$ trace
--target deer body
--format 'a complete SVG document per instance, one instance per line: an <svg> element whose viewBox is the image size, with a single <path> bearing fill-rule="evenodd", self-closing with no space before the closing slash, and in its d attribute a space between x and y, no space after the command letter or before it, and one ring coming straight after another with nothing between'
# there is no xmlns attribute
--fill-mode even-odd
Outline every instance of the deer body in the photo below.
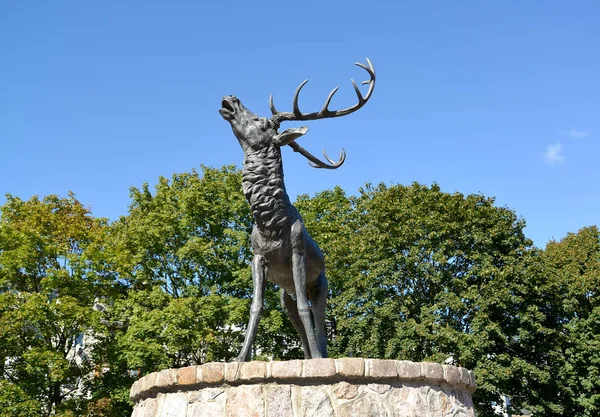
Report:
<svg viewBox="0 0 600 417"><path fill-rule="evenodd" d="M292 263L291 226L297 222L302 223L302 219L298 211L291 203L285 188L281 152L280 148L275 146L246 154L243 167L243 192L250 205L255 223L251 238L253 253L262 256L268 270L267 279L280 287L290 295L295 295L295 291L292 270ZM312 284L324 267L323 257L319 248L307 232L304 238L308 243L307 248L307 285Z"/></svg>
<svg viewBox="0 0 600 417"><path fill-rule="evenodd" d="M325 317L327 286L323 254L304 226L302 218L297 210L291 203L285 188L281 152L281 146L288 145L308 159L313 167L335 169L342 165L346 156L343 150L337 163L325 156L331 165L320 161L294 141L308 131L306 127L288 129L278 133L280 122L290 120L312 120L346 115L362 107L370 97L374 87L375 73L371 64L367 59L369 66L356 64L369 72L372 80L365 82L371 85L364 99L354 81L352 82L360 102L356 105L345 110L329 111L328 106L337 88L331 92L321 112L302 114L298 108L298 94L307 81L301 84L294 97L294 113L280 113L275 110L271 96L270 105L273 116L269 119L259 117L247 109L236 97L228 96L223 98L220 112L224 119L228 121L244 152L243 183L243 192L250 205L255 223L252 231L251 242L254 256L252 263L253 297L247 331L242 348L236 360L245 361L250 360L251 348L262 312L264 291L267 279L282 288L281 296L282 304L301 339L305 358L321 358L327 356L325 328Z"/></svg>

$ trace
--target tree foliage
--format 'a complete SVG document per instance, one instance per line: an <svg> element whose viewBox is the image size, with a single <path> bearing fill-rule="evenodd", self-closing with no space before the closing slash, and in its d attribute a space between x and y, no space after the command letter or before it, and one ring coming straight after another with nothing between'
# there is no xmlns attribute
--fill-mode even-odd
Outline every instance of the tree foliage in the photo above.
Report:
<svg viewBox="0 0 600 417"><path fill-rule="evenodd" d="M153 196L146 182L141 189L132 188L130 192L132 200L128 216L123 216L113 226L113 235L118 246L120 275L134 289L150 288L157 284L167 294L174 298L190 295L206 295L213 286L244 296L249 290L238 281L243 280L250 255L248 244L251 227L251 218L247 204L240 192L241 175L230 166L219 170L204 167L201 176L194 170L190 173L174 174L171 181L163 177L159 178Z"/></svg>
<svg viewBox="0 0 600 417"><path fill-rule="evenodd" d="M93 334L98 330L99 316L91 307L96 297L111 293L110 273L105 270L100 254L106 238L106 221L92 217L87 209L80 204L72 194L67 199L52 195L41 200L35 197L25 201L9 195L0 219L0 375L4 388L0 391L0 403L12 403L16 397L28 411L37 404L42 415L60 412L66 406L75 409L81 408L94 365L82 351L76 349L76 342L85 334Z"/></svg>
<svg viewBox="0 0 600 417"><path fill-rule="evenodd" d="M240 176L232 168L214 169L204 168L201 176L196 172L175 174L171 180L160 178L152 195L146 183L141 189L131 188L132 203L128 215L120 218L113 226L112 235L115 251L118 255L119 277L128 287L128 293L114 305L112 320L125 322L125 331L116 340L130 369L139 369L144 373L158 369L202 363L207 360L221 360L231 358L232 341L239 337L240 332L232 330L231 325L239 322L245 308L244 298L249 295L247 286L249 250L248 245L248 231L251 226L249 210L239 192Z"/></svg>
<svg viewBox="0 0 600 417"><path fill-rule="evenodd" d="M552 365L561 388L560 401L570 415L590 417L600 415L600 303L598 291L600 287L600 231L594 226L581 229L578 233L571 233L560 242L550 242L543 253L544 271L553 287L553 292L556 296L552 308L556 319L559 348Z"/></svg>

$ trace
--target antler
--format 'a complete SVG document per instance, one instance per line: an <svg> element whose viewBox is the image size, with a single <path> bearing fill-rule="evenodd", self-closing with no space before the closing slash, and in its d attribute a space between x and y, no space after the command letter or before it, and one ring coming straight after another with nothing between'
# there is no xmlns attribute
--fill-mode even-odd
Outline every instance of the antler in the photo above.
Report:
<svg viewBox="0 0 600 417"><path fill-rule="evenodd" d="M309 80L305 80L297 87L293 100L293 112L278 112L273 103L273 96L270 94L269 104L272 114L271 121L278 126L284 121L296 121L313 120L338 117L350 114L363 107L370 98L374 89L376 77L374 67L368 58L366 58L368 66L357 62L354 64L364 69L369 73L370 79L361 83L361 85L369 84L369 88L366 95L363 97L355 81L351 79L352 84L358 97L358 103L346 109L330 111L328 107L335 93L338 91L339 87L334 88L330 93L327 98L324 105L320 111L311 113L303 114L300 110L298 104L299 93ZM295 152L299 152L309 160L310 165L316 168L336 169L344 163L346 155L344 149L341 150L339 162L335 162L328 157L323 149L324 156L330 164L323 162L308 152L294 141L288 144Z"/></svg>
<svg viewBox="0 0 600 417"><path fill-rule="evenodd" d="M298 152L310 160L309 164L315 168L334 169L338 169L345 161L346 155L344 148L340 153L340 159L336 162L329 158L324 149L323 148L323 153L325 157L330 164L328 164L320 160L311 154L309 152L294 141L288 144L295 151L293 152Z"/></svg>
<svg viewBox="0 0 600 417"><path fill-rule="evenodd" d="M338 91L339 87L334 88L328 96L322 109L318 112L304 114L299 110L298 101L299 94L301 90L308 81L308 80L303 81L296 90L293 101L293 112L278 112L275 108L273 102L273 97L271 94L269 104L273 115L270 119L278 125L284 121L293 121L314 120L326 118L340 117L354 112L362 107L370 98L374 89L376 77L374 67L367 57L368 66L357 62L356 65L366 70L370 76L370 80L364 81L361 85L369 84L369 88L367 94L363 97L355 81L351 79L354 88L358 98L358 104L345 109L332 111L328 109L330 103L334 94Z"/></svg>

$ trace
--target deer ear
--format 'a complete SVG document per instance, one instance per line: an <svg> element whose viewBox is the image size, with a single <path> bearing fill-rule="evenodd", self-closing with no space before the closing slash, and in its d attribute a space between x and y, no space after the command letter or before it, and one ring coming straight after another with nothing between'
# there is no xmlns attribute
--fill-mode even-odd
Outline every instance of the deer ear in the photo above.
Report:
<svg viewBox="0 0 600 417"><path fill-rule="evenodd" d="M308 131L308 127L303 126L298 128L290 128L274 136L272 140L274 144L280 146L284 146L290 143L296 139L304 135Z"/></svg>

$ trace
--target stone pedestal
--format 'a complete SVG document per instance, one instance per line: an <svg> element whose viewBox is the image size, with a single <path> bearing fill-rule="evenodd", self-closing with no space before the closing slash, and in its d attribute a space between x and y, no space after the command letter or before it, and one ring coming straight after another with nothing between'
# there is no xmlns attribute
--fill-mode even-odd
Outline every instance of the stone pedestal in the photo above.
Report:
<svg viewBox="0 0 600 417"><path fill-rule="evenodd" d="M263 362L257 361L245 363L209 363L199 366L165 370L144 376L133 384L130 395L134 405L133 417L329 417L422 417L475 416L471 396L476 387L473 374L467 369L433 363L353 358Z"/></svg>

